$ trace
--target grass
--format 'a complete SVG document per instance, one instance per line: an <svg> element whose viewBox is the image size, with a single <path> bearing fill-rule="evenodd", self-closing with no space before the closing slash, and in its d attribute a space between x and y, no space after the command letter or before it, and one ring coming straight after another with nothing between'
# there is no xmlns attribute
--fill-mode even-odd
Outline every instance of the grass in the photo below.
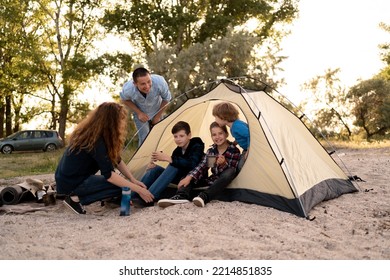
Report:
<svg viewBox="0 0 390 280"><path fill-rule="evenodd" d="M0 154L0 178L9 178L23 176L43 174L49 174L54 173L60 159L65 149L60 149L53 152L45 152L41 151L29 152L14 152L11 154Z"/></svg>
<svg viewBox="0 0 390 280"><path fill-rule="evenodd" d="M29 152L14 152L11 154L0 154L0 178L4 179L23 176L37 175L44 174L54 174L57 167L58 163L62 156L64 152L65 148L63 148L52 152L35 151ZM130 160L134 150L130 150L123 153L122 158L126 163Z"/></svg>

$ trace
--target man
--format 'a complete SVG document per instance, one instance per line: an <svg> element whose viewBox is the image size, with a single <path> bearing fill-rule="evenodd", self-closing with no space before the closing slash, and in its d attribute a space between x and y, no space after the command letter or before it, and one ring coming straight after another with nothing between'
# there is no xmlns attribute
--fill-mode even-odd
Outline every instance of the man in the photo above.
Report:
<svg viewBox="0 0 390 280"><path fill-rule="evenodd" d="M166 106L171 99L171 94L168 87L168 84L162 76L150 73L147 69L141 67L134 70L132 76L133 80L125 83L121 92L120 93L120 97L123 103L130 108L133 112L134 121L138 131L138 146L140 146L146 137L150 130L150 124L153 125L157 123L162 117L162 115L166 108Z"/></svg>

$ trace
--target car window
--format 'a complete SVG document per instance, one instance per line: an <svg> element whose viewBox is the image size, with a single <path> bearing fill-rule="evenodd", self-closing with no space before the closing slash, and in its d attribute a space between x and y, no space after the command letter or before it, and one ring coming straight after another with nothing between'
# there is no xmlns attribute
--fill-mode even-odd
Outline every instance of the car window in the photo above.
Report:
<svg viewBox="0 0 390 280"><path fill-rule="evenodd" d="M45 132L47 137L53 137L53 132L51 131L47 131Z"/></svg>
<svg viewBox="0 0 390 280"><path fill-rule="evenodd" d="M33 131L32 133L32 137L35 138L42 138L43 136L41 131Z"/></svg>
<svg viewBox="0 0 390 280"><path fill-rule="evenodd" d="M31 137L31 132L29 131L25 131L21 133L18 137L18 139L23 139L21 140L26 139L32 138Z"/></svg>

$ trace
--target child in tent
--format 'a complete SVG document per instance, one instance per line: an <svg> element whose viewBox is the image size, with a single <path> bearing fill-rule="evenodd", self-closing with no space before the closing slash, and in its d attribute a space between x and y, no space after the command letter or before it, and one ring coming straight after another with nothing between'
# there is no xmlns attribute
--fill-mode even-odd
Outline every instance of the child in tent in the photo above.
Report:
<svg viewBox="0 0 390 280"><path fill-rule="evenodd" d="M238 165L237 170L239 172L244 164L249 150L250 141L250 137L248 124L238 118L239 114L238 110L230 103L226 102L222 102L215 105L213 109L212 113L215 118L215 121L221 126L226 125L230 127L231 134L235 139L235 144L238 144L243 150L241 156L240 161Z"/></svg>
<svg viewBox="0 0 390 280"><path fill-rule="evenodd" d="M170 183L177 184L181 178L182 178L198 164L204 155L204 144L200 137L191 137L191 131L190 126L187 122L179 121L173 127L171 131L177 147L172 153L171 155L161 152L152 152L152 161L149 165L147 171L144 175L141 180L147 187L157 201L160 196ZM133 202L139 202L140 206L153 206L155 203L146 203L134 197ZM155 164L156 161L164 161L169 163L167 167L165 168Z"/></svg>
<svg viewBox="0 0 390 280"><path fill-rule="evenodd" d="M177 194L169 199L162 199L157 202L160 207L164 207L189 202L191 190L195 187L209 186L206 190L200 192L198 196L193 199L193 203L197 206L204 207L206 203L212 200L225 189L230 182L236 177L236 170L240 157L240 150L228 140L228 132L226 126L221 126L214 122L210 125L211 137L214 143L208 150L202 161L184 178L179 182ZM208 171L210 167L212 174L208 177Z"/></svg>

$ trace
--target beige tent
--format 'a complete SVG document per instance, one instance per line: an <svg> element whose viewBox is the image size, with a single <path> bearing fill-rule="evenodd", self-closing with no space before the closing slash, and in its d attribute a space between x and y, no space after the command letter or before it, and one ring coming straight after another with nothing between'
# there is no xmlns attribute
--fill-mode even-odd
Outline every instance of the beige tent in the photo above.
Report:
<svg viewBox="0 0 390 280"><path fill-rule="evenodd" d="M239 110L241 119L248 123L250 131L250 147L247 160L241 171L235 179L228 187L225 193L217 199L228 201L239 201L258 204L293 213L306 218L311 208L323 201L338 197L342 194L358 191L355 187L329 154L313 136L302 121L264 91L248 91L226 80L221 80L209 93L197 98L189 99L176 110L153 127L146 139L133 156L129 164L136 177L141 178L144 173L152 151L166 151L170 153L176 147L171 134L172 126L179 120L185 121L190 124L193 136L200 136L206 144L206 148L212 144L209 132L209 124L215 120L211 112L215 104L224 101L232 102Z"/></svg>

